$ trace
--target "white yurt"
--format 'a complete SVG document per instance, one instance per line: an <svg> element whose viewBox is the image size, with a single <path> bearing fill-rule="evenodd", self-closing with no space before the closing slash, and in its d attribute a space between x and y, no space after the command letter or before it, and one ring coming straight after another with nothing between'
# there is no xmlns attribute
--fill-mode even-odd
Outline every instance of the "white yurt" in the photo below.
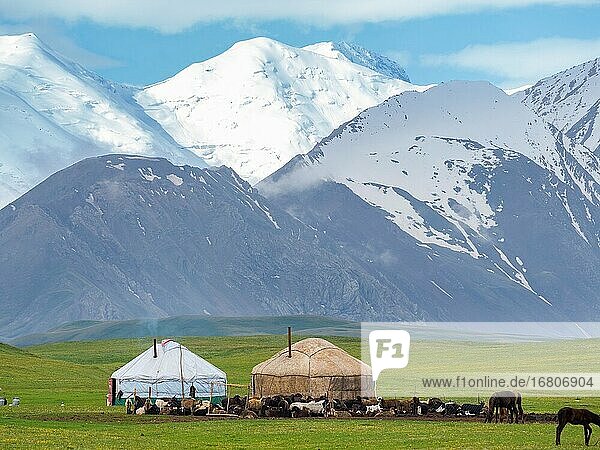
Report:
<svg viewBox="0 0 600 450"><path fill-rule="evenodd" d="M108 405L123 404L127 398L133 397L134 391L139 397L164 398L182 398L182 393L187 399L195 392L194 398L208 399L212 398L215 403L226 396L227 386L226 374L221 370L194 353L181 344L167 338L159 344L154 339L154 345L113 373L109 381L107 401Z"/></svg>

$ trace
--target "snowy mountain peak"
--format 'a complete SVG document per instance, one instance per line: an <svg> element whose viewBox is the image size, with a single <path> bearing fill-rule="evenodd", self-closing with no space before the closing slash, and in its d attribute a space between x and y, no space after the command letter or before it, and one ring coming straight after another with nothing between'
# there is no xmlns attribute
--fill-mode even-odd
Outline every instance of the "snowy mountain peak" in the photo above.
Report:
<svg viewBox="0 0 600 450"><path fill-rule="evenodd" d="M528 89L515 95L543 119L552 124L559 131L574 141L585 146L592 152L596 153L600 152L600 131L598 117L600 105L600 57L584 63L541 80Z"/></svg>
<svg viewBox="0 0 600 450"><path fill-rule="evenodd" d="M4 64L18 65L23 65L31 62L32 57L44 56L62 60L57 53L47 46L33 33L27 33L25 34L0 36L0 58Z"/></svg>
<svg viewBox="0 0 600 450"><path fill-rule="evenodd" d="M33 33L24 33L26 34L12 35L6 35L0 36L0 47L3 51L11 47L17 50L24 50L28 48L37 47L45 47L41 40Z"/></svg>
<svg viewBox="0 0 600 450"><path fill-rule="evenodd" d="M342 123L351 119L361 111L405 90L425 89L374 71L370 68L353 63L348 57L333 58L263 37L240 41L222 54L203 62L193 64L168 80L140 89L106 80L56 52L31 33L0 37L0 134L3 138L0 148L0 207L13 200L53 172L85 157L113 151L167 157L173 162L232 167L246 180L255 183L280 167L296 154L305 153Z"/></svg>
<svg viewBox="0 0 600 450"><path fill-rule="evenodd" d="M288 48L294 48L274 39L262 36L256 37L240 41L233 44L224 54L230 51L246 51L254 49L259 50L259 49Z"/></svg>
<svg viewBox="0 0 600 450"><path fill-rule="evenodd" d="M496 225L496 206L491 206L488 195L490 189L488 176L508 159L523 157L560 180L565 178L555 140L541 119L501 90L487 82L452 81L433 87L424 92L405 92L363 112L321 142L301 160L290 163L259 186L267 192L272 193L309 184L316 179L334 180L345 185L371 205L376 205L387 212L390 219L403 230L423 243L443 246L478 257L478 253L461 232L447 233L447 223L460 223L483 234ZM427 216L442 214L444 226L429 226Z"/></svg>
<svg viewBox="0 0 600 450"><path fill-rule="evenodd" d="M452 280L447 285L435 279L442 273L452 273L440 251L451 251L465 263L480 267L483 273L502 278L533 297L533 302L545 308L569 307L578 297L569 295L574 278L585 272L584 280L596 273L600 240L598 235L600 187L596 160L581 158L579 148L553 136L552 127L512 96L486 82L448 82L421 92L405 92L365 111L339 128L306 155L299 156L258 185L259 192L271 199L282 199L287 211L295 211L300 219L318 229L341 222L338 211L352 211L339 193L341 187L348 189L416 242L417 247L429 252L423 267L432 264L432 277L426 280L452 301L466 298L463 281ZM416 264L388 242L364 260L373 265L389 248L400 259ZM363 232L355 240L368 242L369 249L379 236ZM352 228L362 227L353 210L349 222ZM580 254L590 259L575 268ZM350 240L342 233L341 244L345 247ZM556 274L556 279L550 280L548 273ZM385 265L393 264L386 256ZM325 208L319 204L324 197Z"/></svg>
<svg viewBox="0 0 600 450"><path fill-rule="evenodd" d="M126 153L167 156L175 161L201 163L195 155L181 149L142 109L131 97L131 89L106 80L53 51L32 33L21 35L0 37L0 137L0 208L54 172L86 157L117 150Z"/></svg>
<svg viewBox="0 0 600 450"><path fill-rule="evenodd" d="M282 166L294 156L308 151L320 140L341 124L351 119L363 110L403 91L426 89L374 71L370 68L355 63L346 57L334 58L309 49L293 47L268 38L260 37L237 43L223 53L206 61L193 64L171 78L146 88L136 96L137 101L176 141L202 158L210 165L227 165L251 183L256 183Z"/></svg>
<svg viewBox="0 0 600 450"><path fill-rule="evenodd" d="M354 63L371 69L374 71L392 78L399 79L407 82L411 82L404 68L397 62L387 57L367 49L358 45L342 41L337 43L331 42L322 42L304 47L304 49L309 50L322 55L338 59L346 59Z"/></svg>

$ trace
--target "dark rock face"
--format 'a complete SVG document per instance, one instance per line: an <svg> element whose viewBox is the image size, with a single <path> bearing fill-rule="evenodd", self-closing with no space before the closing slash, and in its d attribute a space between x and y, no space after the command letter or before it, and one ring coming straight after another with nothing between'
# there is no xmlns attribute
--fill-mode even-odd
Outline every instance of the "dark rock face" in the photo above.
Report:
<svg viewBox="0 0 600 450"><path fill-rule="evenodd" d="M310 314L373 318L378 317L383 306L391 305L398 316L416 317L413 306L384 280L379 280L350 257L333 251L328 239L262 197L228 168L204 169L174 166L166 160L114 155L85 160L57 173L0 211L0 302L3 312L0 325L4 337L44 330L66 321L85 319L111 319L161 317L178 314L247 315Z"/></svg>
<svg viewBox="0 0 600 450"><path fill-rule="evenodd" d="M314 228L324 231L336 246L395 287L415 305L415 314L434 320L563 320L594 321L600 317L600 278L597 273L600 262L600 189L596 160L554 128L524 109L520 102L479 83L449 83L421 94L404 93L364 112L335 131L307 154L298 156L257 186L263 195ZM501 136L502 147L479 130L491 122L496 137ZM475 96L466 96L464 88L480 90ZM457 123L448 126L447 116ZM406 181L415 172L420 174Z"/></svg>
<svg viewBox="0 0 600 450"><path fill-rule="evenodd" d="M312 188L265 198L228 168L208 169L172 165L168 160L115 155L87 159L55 174L0 212L0 302L3 310L0 327L5 338L46 330L67 321L162 317L185 314L240 316L299 314L325 315L362 320L556 320L567 319L592 320L600 315L593 298L598 251L582 246L572 227L565 225L557 199L550 200L543 190L516 202L499 217L499 226L528 262L528 278L545 283L560 301L550 305L506 276L512 269L495 253L494 246L475 233L468 233L480 252L490 257L478 260L466 254L420 243L386 218L386 212L365 202L346 186L332 182L317 183ZM520 187L515 184L528 183L519 171L526 170L529 178L546 183L548 174L514 157L493 177L492 191L502 199ZM557 220L547 221L548 211L556 211ZM536 227L536 233L523 233L523 227Z"/></svg>

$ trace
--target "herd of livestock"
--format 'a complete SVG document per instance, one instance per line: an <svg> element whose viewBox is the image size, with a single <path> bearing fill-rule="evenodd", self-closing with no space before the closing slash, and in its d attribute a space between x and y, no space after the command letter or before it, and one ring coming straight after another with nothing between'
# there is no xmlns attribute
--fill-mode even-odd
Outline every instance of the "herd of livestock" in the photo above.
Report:
<svg viewBox="0 0 600 450"><path fill-rule="evenodd" d="M190 398L180 399L176 398L158 399L154 402L137 396L133 399L128 399L126 403L127 414L160 414L205 416L211 414L227 414L244 418L265 417L293 418L302 417L337 417L341 418L366 417L433 416L431 415L457 417L462 416L481 417L488 421L499 421L516 422L524 420L520 394L509 392L502 392L493 395L487 405L482 402L477 404L461 403L433 398L423 401L417 397L405 399L391 399L360 397L346 400L328 399L325 395L318 398L306 397L301 394L272 396L259 398L237 395L223 399L220 403L212 404L208 401Z"/></svg>

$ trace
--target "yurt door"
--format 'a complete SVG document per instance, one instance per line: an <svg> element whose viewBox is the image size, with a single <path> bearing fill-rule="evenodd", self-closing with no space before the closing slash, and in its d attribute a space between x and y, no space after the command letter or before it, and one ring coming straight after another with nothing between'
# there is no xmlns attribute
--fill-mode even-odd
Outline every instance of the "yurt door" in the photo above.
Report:
<svg viewBox="0 0 600 450"><path fill-rule="evenodd" d="M114 406L116 399L116 379L112 378L109 378L108 381L107 407L108 406Z"/></svg>

